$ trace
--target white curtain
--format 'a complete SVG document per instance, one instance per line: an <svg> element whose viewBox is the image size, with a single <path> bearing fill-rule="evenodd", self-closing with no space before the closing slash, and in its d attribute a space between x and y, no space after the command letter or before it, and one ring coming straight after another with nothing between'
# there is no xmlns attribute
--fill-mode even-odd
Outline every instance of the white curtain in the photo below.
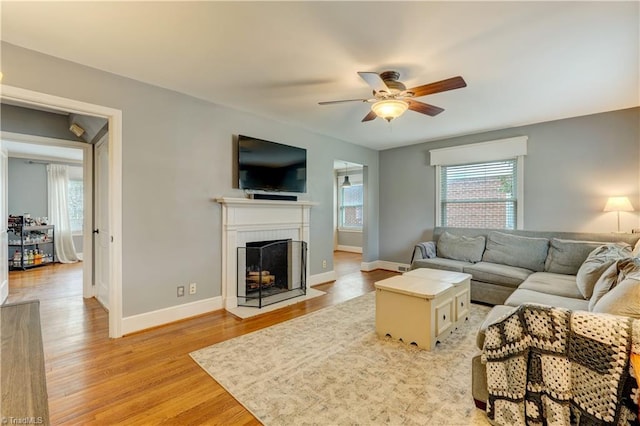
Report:
<svg viewBox="0 0 640 426"><path fill-rule="evenodd" d="M64 165L50 164L47 165L48 183L48 210L50 224L55 225L55 236L54 247L57 260L62 263L73 263L79 261L73 241L68 210L68 166Z"/></svg>

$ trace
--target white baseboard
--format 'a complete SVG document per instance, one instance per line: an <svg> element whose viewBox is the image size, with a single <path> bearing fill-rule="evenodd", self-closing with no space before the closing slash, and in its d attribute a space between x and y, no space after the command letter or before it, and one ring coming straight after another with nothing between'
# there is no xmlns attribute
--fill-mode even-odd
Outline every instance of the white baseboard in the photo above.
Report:
<svg viewBox="0 0 640 426"><path fill-rule="evenodd" d="M307 286L310 287L316 285L333 281L337 280L337 274L334 270L327 272L319 274L311 275L308 277Z"/></svg>
<svg viewBox="0 0 640 426"><path fill-rule="evenodd" d="M8 280L5 280L0 286L0 304L4 304L6 301L8 297L9 291L9 287Z"/></svg>
<svg viewBox="0 0 640 426"><path fill-rule="evenodd" d="M361 271L368 272L378 269L380 269L398 272L405 272L409 270L410 266L411 265L407 264L396 262L379 260L371 262L361 262Z"/></svg>
<svg viewBox="0 0 640 426"><path fill-rule="evenodd" d="M354 246L337 245L335 250L340 251L357 253L361 253L363 252L362 247Z"/></svg>
<svg viewBox="0 0 640 426"><path fill-rule="evenodd" d="M377 261L378 267L378 269L380 269L399 272L405 272L409 270L410 266L411 265L397 262L395 262L379 260Z"/></svg>
<svg viewBox="0 0 640 426"><path fill-rule="evenodd" d="M379 261L375 261L371 262L361 262L361 268L360 266L361 271L366 272L368 272L378 269L377 262Z"/></svg>
<svg viewBox="0 0 640 426"><path fill-rule="evenodd" d="M221 309L223 308L222 296L202 300L170 307L150 312L126 317L122 319L122 334L124 335L177 321Z"/></svg>

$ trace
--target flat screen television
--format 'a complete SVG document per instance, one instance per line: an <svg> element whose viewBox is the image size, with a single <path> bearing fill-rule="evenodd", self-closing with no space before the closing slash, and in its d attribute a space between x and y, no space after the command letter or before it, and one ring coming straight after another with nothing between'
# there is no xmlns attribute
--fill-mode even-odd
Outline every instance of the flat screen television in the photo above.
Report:
<svg viewBox="0 0 640 426"><path fill-rule="evenodd" d="M306 192L306 149L268 141L247 136L238 135L238 175L239 189L302 193Z"/></svg>

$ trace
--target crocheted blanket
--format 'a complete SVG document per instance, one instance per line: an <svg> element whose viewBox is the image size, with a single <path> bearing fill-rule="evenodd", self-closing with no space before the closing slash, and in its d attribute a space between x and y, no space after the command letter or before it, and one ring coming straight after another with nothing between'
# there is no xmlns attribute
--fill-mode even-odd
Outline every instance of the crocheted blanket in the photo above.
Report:
<svg viewBox="0 0 640 426"><path fill-rule="evenodd" d="M638 424L638 387L630 361L631 353L640 354L640 320L617 316L562 309L536 305L522 305L507 318L487 328L482 358L486 365L489 399L487 403L487 415L494 425L552 424L592 425L609 424L615 425Z"/></svg>

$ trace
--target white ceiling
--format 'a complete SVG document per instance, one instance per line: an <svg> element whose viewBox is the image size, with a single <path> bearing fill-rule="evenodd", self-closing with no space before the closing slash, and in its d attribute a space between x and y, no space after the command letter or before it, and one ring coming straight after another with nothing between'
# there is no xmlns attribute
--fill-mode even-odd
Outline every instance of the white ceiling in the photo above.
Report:
<svg viewBox="0 0 640 426"><path fill-rule="evenodd" d="M638 106L640 102L639 30L639 2L175 2L2 2L2 39L10 43L268 117L316 132L376 149L382 149L477 132ZM389 125L381 119L361 124L370 106L359 102L319 107L319 101L370 97L371 89L357 76L357 71L384 71L390 69L399 71L407 88L459 75L463 76L469 87L424 97L419 100L446 108L439 116L429 117L410 111Z"/></svg>

